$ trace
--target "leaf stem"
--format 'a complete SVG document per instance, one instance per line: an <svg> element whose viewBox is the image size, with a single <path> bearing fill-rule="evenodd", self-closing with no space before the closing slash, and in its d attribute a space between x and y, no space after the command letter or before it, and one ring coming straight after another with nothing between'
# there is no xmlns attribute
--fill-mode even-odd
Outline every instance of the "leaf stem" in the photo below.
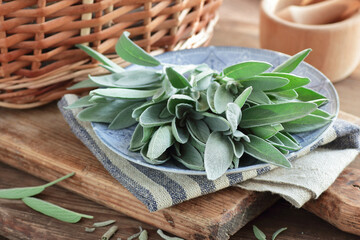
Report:
<svg viewBox="0 0 360 240"><path fill-rule="evenodd" d="M75 176L75 172L73 172L69 174L58 179L44 185L42 186L47 187L48 187L53 185L61 181L73 176L74 174Z"/></svg>

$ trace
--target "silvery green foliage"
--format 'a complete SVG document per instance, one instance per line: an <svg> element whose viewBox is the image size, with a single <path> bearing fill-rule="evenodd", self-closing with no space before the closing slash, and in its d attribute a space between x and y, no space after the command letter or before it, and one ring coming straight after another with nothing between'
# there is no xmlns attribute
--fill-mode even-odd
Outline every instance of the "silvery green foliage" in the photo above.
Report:
<svg viewBox="0 0 360 240"><path fill-rule="evenodd" d="M168 161L175 161L192 170L206 170L208 179L214 180L220 177L230 168L238 168L243 156L256 158L261 161L284 167L292 167L285 155L291 151L299 150L300 146L290 134L313 130L330 123L332 116L317 108L328 101L325 96L303 87L311 80L291 74L291 73L309 53L310 48L297 54L271 72L266 72L273 66L269 63L253 61L239 63L225 68L222 72L218 72L205 65L175 65L163 64L139 48L124 34L119 40L116 50L120 57L134 64L146 66L161 66L162 70L150 69L125 71L116 67L104 56L85 46L80 46L84 51L101 62L111 73L104 76L90 76L86 83L82 82L71 88L95 86L101 87L90 92L89 96L83 97L67 108L85 107L78 115L79 120L109 123L110 129L122 129L137 123L129 148L132 151L139 151L146 162L153 164L162 164Z"/></svg>

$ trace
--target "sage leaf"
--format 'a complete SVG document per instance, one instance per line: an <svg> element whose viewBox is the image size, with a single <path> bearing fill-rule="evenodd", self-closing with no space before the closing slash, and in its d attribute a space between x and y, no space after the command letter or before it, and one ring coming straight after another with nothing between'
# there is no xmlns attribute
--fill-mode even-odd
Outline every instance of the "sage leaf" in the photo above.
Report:
<svg viewBox="0 0 360 240"><path fill-rule="evenodd" d="M130 33L125 31L120 38L117 43L115 47L116 52L120 57L126 61L139 65L146 66L156 66L160 65L160 62L156 59L147 53L141 48L131 41L128 37Z"/></svg>
<svg viewBox="0 0 360 240"><path fill-rule="evenodd" d="M297 92L293 89L291 89L287 90L278 92L274 92L270 93L269 94L275 97L279 100L281 101L285 99L285 101L286 101L298 98L298 96Z"/></svg>
<svg viewBox="0 0 360 240"><path fill-rule="evenodd" d="M207 103L207 98L205 93L200 93L200 97L196 102L196 111L200 112L204 112L208 110L209 108L208 101Z"/></svg>
<svg viewBox="0 0 360 240"><path fill-rule="evenodd" d="M272 236L272 240L275 240L279 234L286 230L287 230L286 226L285 228L281 228L275 232Z"/></svg>
<svg viewBox="0 0 360 240"><path fill-rule="evenodd" d="M89 95L97 95L111 98L124 99L145 99L151 97L156 93L157 89L151 90L142 90L128 89L112 88L109 88L105 89L100 89L92 90Z"/></svg>
<svg viewBox="0 0 360 240"><path fill-rule="evenodd" d="M88 100L90 100L91 96L88 95L80 98L70 105L66 107L63 108L68 109L72 109L77 108L88 107L92 105L94 105L94 103Z"/></svg>
<svg viewBox="0 0 360 240"><path fill-rule="evenodd" d="M255 104L271 104L271 100L269 98L263 91L253 90L249 96L248 96L247 100Z"/></svg>
<svg viewBox="0 0 360 240"><path fill-rule="evenodd" d="M156 159L160 157L174 142L174 138L172 134L171 126L167 125L163 125L158 129L156 130L149 143L148 151L147 152L146 156L150 159Z"/></svg>
<svg viewBox="0 0 360 240"><path fill-rule="evenodd" d="M193 137L197 139L203 143L206 143L208 138L210 134L210 132L209 128L205 122L201 120L197 121L195 121L188 119L186 122L186 126L189 132Z"/></svg>
<svg viewBox="0 0 360 240"><path fill-rule="evenodd" d="M181 156L172 155L179 162L189 169L202 171L205 170L204 165L203 158L196 148L189 143L180 146L180 148Z"/></svg>
<svg viewBox="0 0 360 240"><path fill-rule="evenodd" d="M317 104L318 106L322 106L324 104L328 102L328 99L324 96L310 89L302 87L300 87L295 89L298 95L298 100L308 102L313 102Z"/></svg>
<svg viewBox="0 0 360 240"><path fill-rule="evenodd" d="M187 115L188 115L191 109L193 109L193 105L185 103L180 103L176 105L175 110L175 115L178 119L182 119L183 118Z"/></svg>
<svg viewBox="0 0 360 240"><path fill-rule="evenodd" d="M154 101L148 101L146 102L142 105L138 107L133 110L132 116L134 119L138 119L143 112L149 107L158 103Z"/></svg>
<svg viewBox="0 0 360 240"><path fill-rule="evenodd" d="M175 109L176 105L181 104L179 103L184 103L189 104L194 106L196 102L194 99L186 95L180 94L175 94L170 97L167 102L167 108L170 113L175 114Z"/></svg>
<svg viewBox="0 0 360 240"><path fill-rule="evenodd" d="M247 88L235 99L234 103L236 104L241 108L243 107L247 99L250 95L252 91L253 90L251 86Z"/></svg>
<svg viewBox="0 0 360 240"><path fill-rule="evenodd" d="M289 150L283 149L283 148L275 146L276 147L277 147L277 148L282 154L286 156L288 153L289 155Z"/></svg>
<svg viewBox="0 0 360 240"><path fill-rule="evenodd" d="M226 131L230 129L230 124L225 118L221 117L221 116L206 112L207 113L203 113L203 116L205 116L204 120L205 122L211 130L212 131L219 131L221 132Z"/></svg>
<svg viewBox="0 0 360 240"><path fill-rule="evenodd" d="M104 227L112 224L116 222L116 220L108 220L106 221L93 223L93 227Z"/></svg>
<svg viewBox="0 0 360 240"><path fill-rule="evenodd" d="M144 103L145 102L135 102L135 103L121 110L108 127L108 129L123 129L129 127L133 125L138 122L134 119L133 119L131 115L132 115L133 109L138 107Z"/></svg>
<svg viewBox="0 0 360 240"><path fill-rule="evenodd" d="M147 153L149 148L149 143L147 143L141 148L140 153L143 158L146 162L154 165L158 165L162 164L166 162L170 159L170 156L165 152L159 156L159 157L155 159L151 159L147 157Z"/></svg>
<svg viewBox="0 0 360 240"><path fill-rule="evenodd" d="M226 86L225 85L221 85L216 91L214 97L214 105L216 112L220 114L224 112L225 112L226 108L227 108L227 104L233 102L233 96L230 92L226 90Z"/></svg>
<svg viewBox="0 0 360 240"><path fill-rule="evenodd" d="M284 86L288 84L289 82L290 81L286 78L275 76L255 76L250 78L246 79L240 81L241 85L245 87L253 87L254 90L258 90L263 91L276 89Z"/></svg>
<svg viewBox="0 0 360 240"><path fill-rule="evenodd" d="M162 230L160 229L157 230L158 235L164 239L165 240L184 240L184 239L176 237L170 237L164 234Z"/></svg>
<svg viewBox="0 0 360 240"><path fill-rule="evenodd" d="M289 133L285 131L280 132L287 137L292 141L298 145L299 145L298 141Z"/></svg>
<svg viewBox="0 0 360 240"><path fill-rule="evenodd" d="M171 116L167 118L160 118L159 116L162 111L166 106L164 103L158 103L160 104L156 104L149 107L140 115L139 122L143 127L153 127L160 126L164 124L171 123L174 117L172 116Z"/></svg>
<svg viewBox="0 0 360 240"><path fill-rule="evenodd" d="M210 69L204 70L206 71L201 72L195 76L194 81L196 83L194 89L197 91L202 91L208 89L212 81L214 71Z"/></svg>
<svg viewBox="0 0 360 240"><path fill-rule="evenodd" d="M148 234L147 230L143 230L140 234L139 236L139 240L148 240Z"/></svg>
<svg viewBox="0 0 360 240"><path fill-rule="evenodd" d="M144 145L144 142L142 142L143 136L143 127L139 124L138 124L135 129L132 136L130 143L129 150L132 151L137 151L141 149Z"/></svg>
<svg viewBox="0 0 360 240"><path fill-rule="evenodd" d="M173 117L173 114L170 113L167 108L165 108L160 112L159 117L159 118L164 119L166 119L170 117Z"/></svg>
<svg viewBox="0 0 360 240"><path fill-rule="evenodd" d="M200 153L204 153L205 149L205 143L204 143L199 140L195 138L190 134L190 142L189 140L190 144L192 144Z"/></svg>
<svg viewBox="0 0 360 240"><path fill-rule="evenodd" d="M265 74L261 74L261 76L278 77L280 77L285 78L289 80L289 83L282 87L270 90L269 92L280 92L284 91L298 88L308 84L310 82L309 78L300 77L292 74L282 73L263 73Z"/></svg>
<svg viewBox="0 0 360 240"><path fill-rule="evenodd" d="M260 126L276 124L290 121L301 118L307 115L316 109L317 105L312 103L294 102L287 103L276 104L266 105L260 105L248 108L243 111L242 121L241 119L240 127L244 128L248 128Z"/></svg>
<svg viewBox="0 0 360 240"><path fill-rule="evenodd" d="M177 120L175 117L172 122L171 129L172 129L172 133L177 142L184 144L188 141L189 137L189 132L185 129L181 127L177 124Z"/></svg>
<svg viewBox="0 0 360 240"><path fill-rule="evenodd" d="M294 142L289 138L285 135L280 132L275 135L283 144L285 146L281 148L284 148L282 149L291 150L297 150L301 149L301 145L300 147L296 142Z"/></svg>
<svg viewBox="0 0 360 240"><path fill-rule="evenodd" d="M235 132L238 126L241 119L241 110L237 104L233 103L229 103L227 106L226 114L226 118L230 125L232 132Z"/></svg>
<svg viewBox="0 0 360 240"><path fill-rule="evenodd" d="M182 89L182 88L191 87L191 85L187 79L181 74L174 70L173 68L169 67L167 68L166 69L166 73L170 82L171 83L173 87L177 88Z"/></svg>
<svg viewBox="0 0 360 240"><path fill-rule="evenodd" d="M254 225L253 226L253 230L255 237L259 240L266 240L266 235L258 228Z"/></svg>
<svg viewBox="0 0 360 240"><path fill-rule="evenodd" d="M85 80L84 80L77 83L66 89L71 90L86 88L95 88L100 87L100 85L96 83L95 84L92 80L89 79Z"/></svg>
<svg viewBox="0 0 360 240"><path fill-rule="evenodd" d="M143 133L142 137L143 136L141 140L141 142L145 144L146 143L150 140L153 134L156 130L158 128L154 127L142 127L143 129Z"/></svg>
<svg viewBox="0 0 360 240"><path fill-rule="evenodd" d="M85 218L91 219L94 217L88 215L82 214L72 211L66 209L45 201L36 198L30 197L26 197L21 200L26 204L26 205L35 210L45 215L52 217L61 221L71 223L75 223L79 221L82 217Z"/></svg>
<svg viewBox="0 0 360 240"><path fill-rule="evenodd" d="M215 82L211 83L211 84L207 90L207 101L210 108L212 112L217 113L215 109L214 98L215 94L217 90L220 86L220 84L216 82Z"/></svg>
<svg viewBox="0 0 360 240"><path fill-rule="evenodd" d="M244 141L243 143L244 147L244 151L251 156L259 160L275 165L284 167L289 168L291 167L291 164L281 152L269 143L263 139L251 134L247 135L250 139L250 143Z"/></svg>
<svg viewBox="0 0 360 240"><path fill-rule="evenodd" d="M108 103L114 101L114 99L104 97L95 95L93 96L88 95L92 98L89 99L89 102L96 103Z"/></svg>
<svg viewBox="0 0 360 240"><path fill-rule="evenodd" d="M283 126L280 124L275 124L273 125L269 125L256 127L250 128L250 131L255 135L264 139L267 139L273 136L280 131L284 130Z"/></svg>
<svg viewBox="0 0 360 240"><path fill-rule="evenodd" d="M234 141L229 138L229 141L232 143L234 154L236 158L240 158L243 155L244 151L244 145L239 141Z"/></svg>
<svg viewBox="0 0 360 240"><path fill-rule="evenodd" d="M322 117L320 116L310 114L302 118L284 123L283 124L285 131L292 133L298 133L310 131L315 130L328 124L331 122L331 119Z"/></svg>
<svg viewBox="0 0 360 240"><path fill-rule="evenodd" d="M118 72L123 72L124 70L123 68L119 66L115 63L102 54L85 45L79 44L74 45L87 53L87 54L96 60L107 66L111 67L113 69Z"/></svg>
<svg viewBox="0 0 360 240"><path fill-rule="evenodd" d="M274 69L273 72L277 72L288 73L292 72L308 55L312 50L310 49L306 49L302 51L289 58L289 59Z"/></svg>
<svg viewBox="0 0 360 240"><path fill-rule="evenodd" d="M311 112L311 115L314 115L319 116L325 118L329 118L329 119L333 117L332 115L331 115L327 112L320 109L316 109L315 111Z"/></svg>
<svg viewBox="0 0 360 240"><path fill-rule="evenodd" d="M242 132L238 130L237 129L234 133L233 131L233 136L236 141L241 141L239 140L243 139L248 142L250 142L250 140L248 136Z"/></svg>
<svg viewBox="0 0 360 240"><path fill-rule="evenodd" d="M127 240L132 240L140 236L140 235L143 231L142 227L140 225L139 227L140 232L139 230L139 232L127 238Z"/></svg>
<svg viewBox="0 0 360 240"><path fill-rule="evenodd" d="M6 189L0 189L0 198L7 199L19 199L36 195L42 192L47 187L49 187L76 174L74 172L69 174L51 182L43 185L31 187L25 187Z"/></svg>
<svg viewBox="0 0 360 240"><path fill-rule="evenodd" d="M268 63L264 62L248 61L250 62L245 62L233 65L228 67L223 70L224 75L228 77L233 79L238 80L246 79L264 72L265 71L269 69L272 65Z"/></svg>
<svg viewBox="0 0 360 240"><path fill-rule="evenodd" d="M207 143L206 141L204 156L204 164L206 173L209 180L215 180L223 175L227 170L230 166L232 162L234 154L232 145L229 139L225 136L219 132L212 132L209 137Z"/></svg>

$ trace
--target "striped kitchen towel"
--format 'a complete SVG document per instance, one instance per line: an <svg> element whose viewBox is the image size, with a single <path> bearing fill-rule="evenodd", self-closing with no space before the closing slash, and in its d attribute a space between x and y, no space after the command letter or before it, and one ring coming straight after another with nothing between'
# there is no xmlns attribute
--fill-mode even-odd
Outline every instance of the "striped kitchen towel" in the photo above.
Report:
<svg viewBox="0 0 360 240"><path fill-rule="evenodd" d="M158 171L130 162L116 154L101 142L94 133L90 123L78 120L76 116L80 109L68 110L64 108L77 100L77 95L67 94L58 103L59 108L74 134L86 145L112 176L116 179L152 211L172 206L181 202L231 186L238 186L247 189L262 191L269 191L280 194L294 205L298 207L311 198L315 198L328 188L346 166L356 157L359 147L359 127L338 119L331 129L329 129L323 138L318 144L308 147L306 152L312 152L303 157L294 161L292 169L275 169L276 167L271 165L253 170L225 175L214 181L210 181L205 176L183 175ZM297 162L301 163L305 157L305 166L298 167ZM308 195L300 191L305 189ZM320 144L322 148L317 148Z"/></svg>

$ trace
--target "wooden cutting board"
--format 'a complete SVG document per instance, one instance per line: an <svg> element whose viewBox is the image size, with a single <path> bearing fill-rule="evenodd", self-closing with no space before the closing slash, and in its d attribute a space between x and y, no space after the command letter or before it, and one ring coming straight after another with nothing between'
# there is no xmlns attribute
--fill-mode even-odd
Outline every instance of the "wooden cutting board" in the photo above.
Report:
<svg viewBox="0 0 360 240"><path fill-rule="evenodd" d="M40 108L20 111L7 109L0 109L0 160L7 164L48 181L53 180L70 172L76 172L75 176L58 184L63 187L134 218L150 224L186 239L227 239L248 222L254 218L278 200L278 197L269 193L259 193L247 191L232 187L201 197L185 202L176 206L152 213L148 212L145 206L109 175L103 167L90 152L72 133L55 105L53 104ZM349 181L354 185L360 185L360 180L352 176L359 176L359 171L351 175L357 169L348 169L347 175L343 175L339 184L332 187L322 201L315 201L307 205L307 209L326 219L332 219L332 223L344 230L359 234L358 230L359 222L355 215L360 212L360 206L355 199L360 199L360 191L354 191L349 198L337 198L339 194L344 195L350 194L340 190L344 184L350 186ZM322 210L326 210L328 206L327 202L333 200L337 203L332 205L333 209L337 208L333 206L342 206L340 210L336 212L336 219L331 209L324 214L316 208L320 205ZM354 224L347 226L349 217ZM341 210L345 208L349 211L344 215ZM345 118L352 118L346 114ZM360 121L356 117L353 121Z"/></svg>

